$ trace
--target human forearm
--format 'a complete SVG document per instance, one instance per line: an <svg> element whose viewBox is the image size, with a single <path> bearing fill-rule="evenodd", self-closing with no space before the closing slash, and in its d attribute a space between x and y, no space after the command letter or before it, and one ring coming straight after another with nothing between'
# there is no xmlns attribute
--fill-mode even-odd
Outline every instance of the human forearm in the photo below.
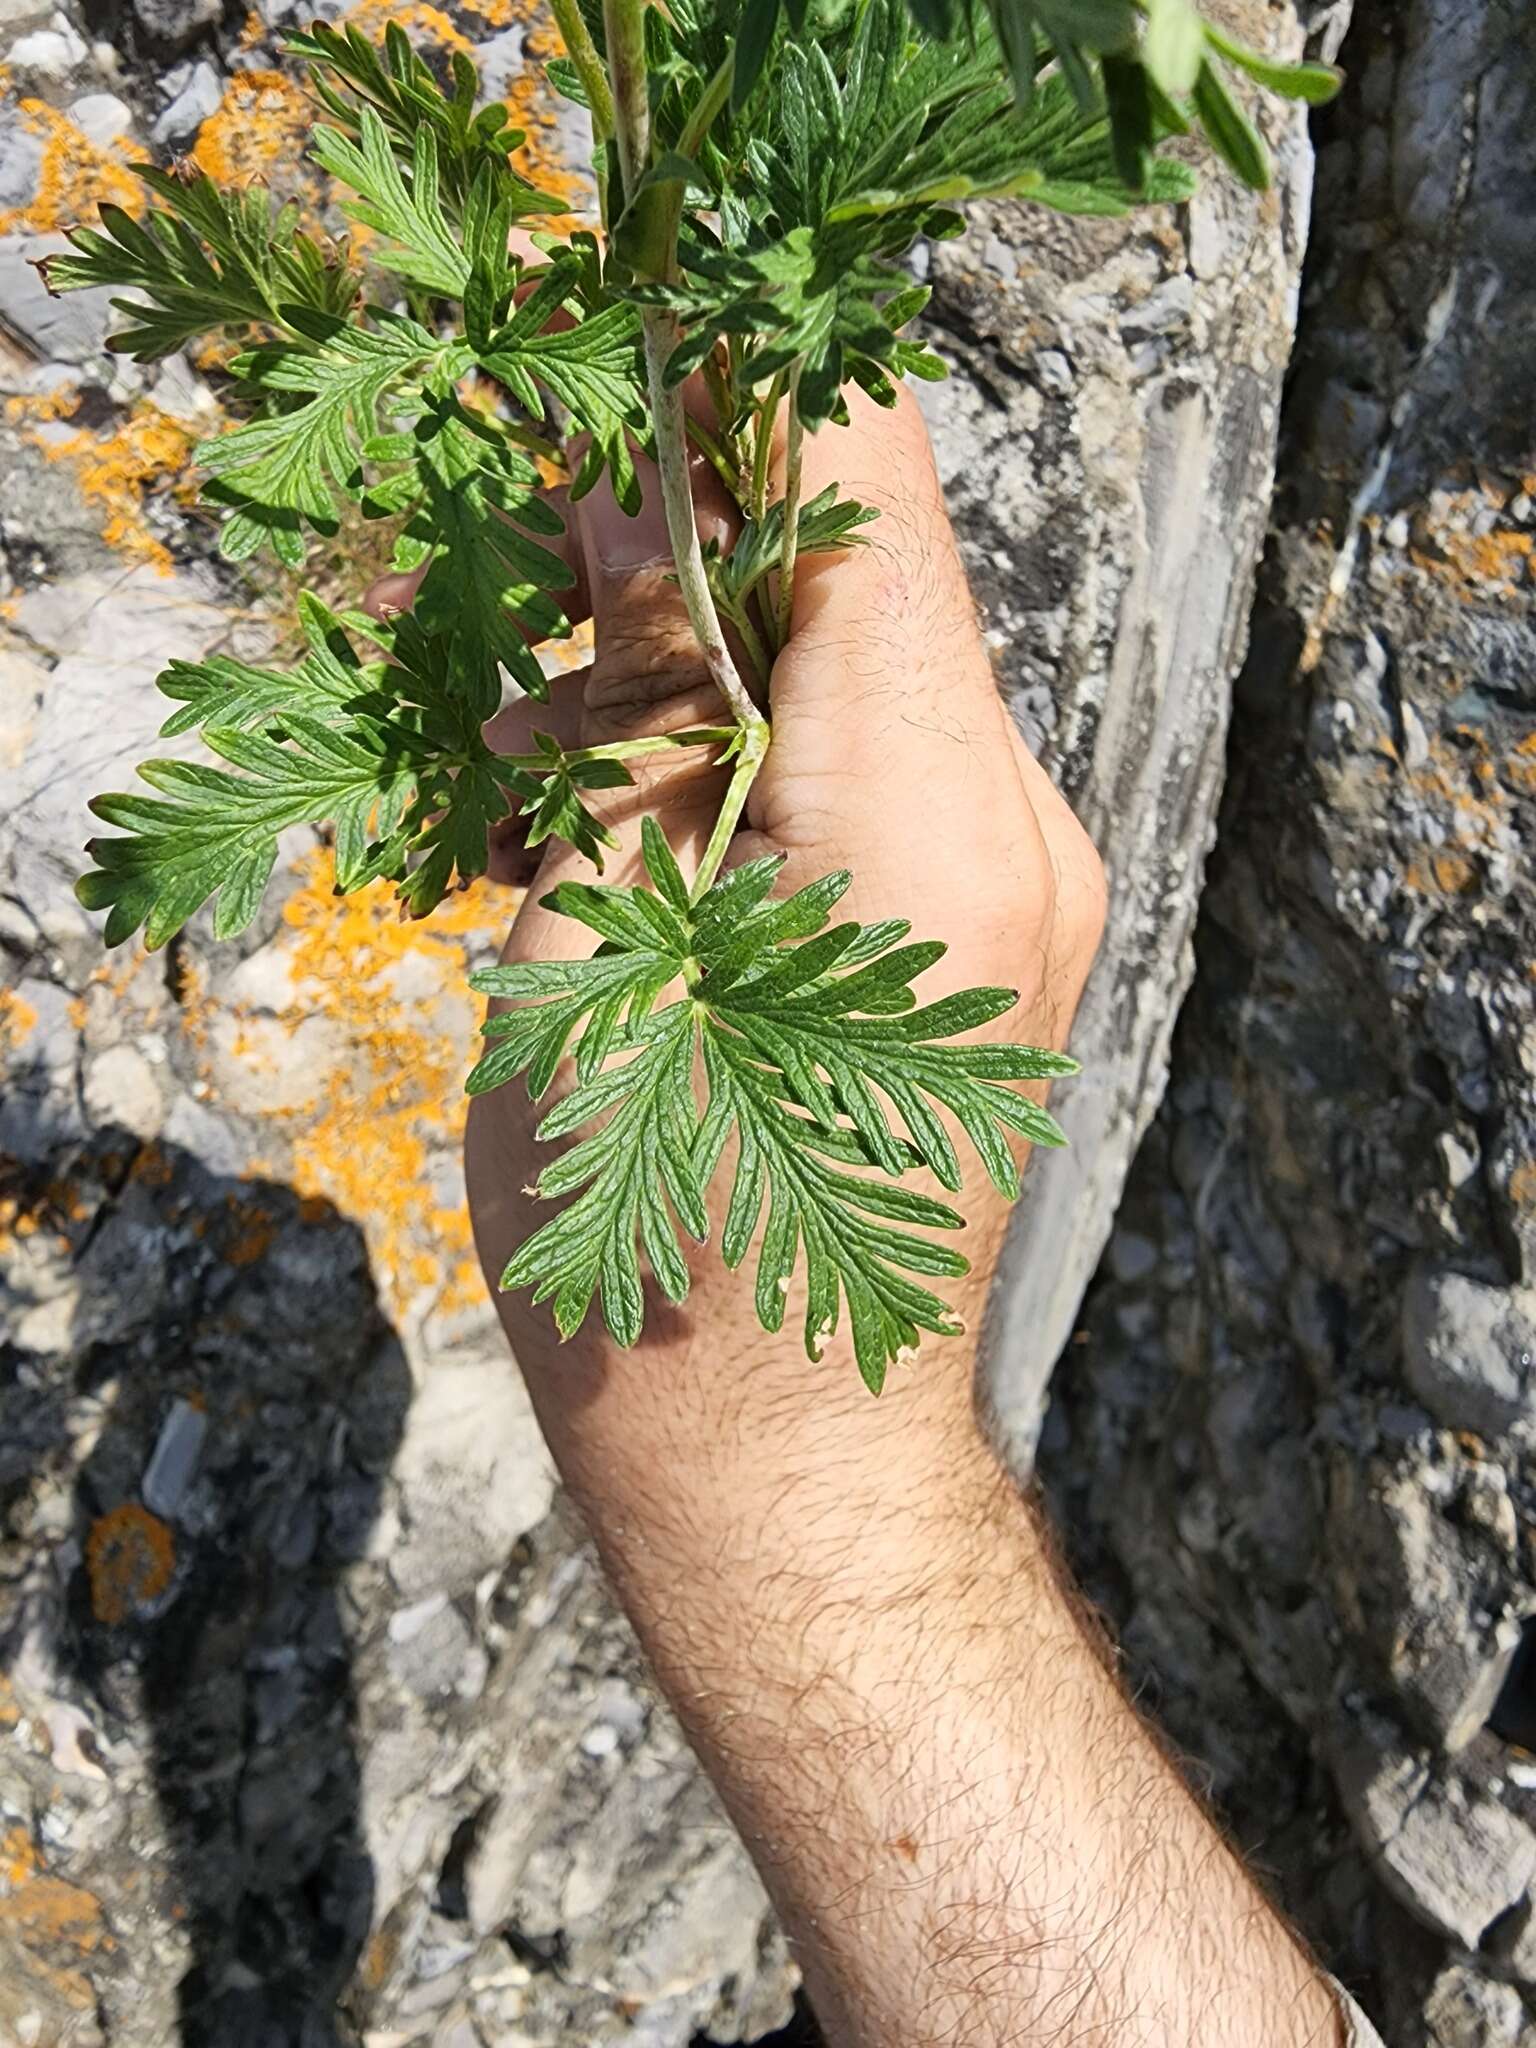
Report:
<svg viewBox="0 0 1536 2048"><path fill-rule="evenodd" d="M775 1400L772 1358L718 1383L712 1411L677 1418L691 1455L683 1467L663 1405L641 1397L623 1459L612 1462L580 1432L563 1447L611 1576L689 1733L745 1837L788 1928L818 2012L837 2048L1048 2041L1234 2048L1331 2048L1341 2037L1332 1995L1236 1862L1126 1703L1052 1566L1041 1528L983 1443L953 1357L940 1375L901 1383L878 1408ZM689 1471L686 1491L657 1477Z"/></svg>

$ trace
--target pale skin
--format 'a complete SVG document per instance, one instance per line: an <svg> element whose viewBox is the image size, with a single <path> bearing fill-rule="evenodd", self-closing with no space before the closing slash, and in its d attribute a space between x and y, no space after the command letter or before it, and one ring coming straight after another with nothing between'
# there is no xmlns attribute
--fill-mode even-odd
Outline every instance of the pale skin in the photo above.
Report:
<svg viewBox="0 0 1536 2048"><path fill-rule="evenodd" d="M702 1251L684 1310L651 1296L642 1344L620 1352L594 1315L569 1344L523 1296L498 1295L502 1319L554 1455L657 1676L763 1875L828 2040L838 2048L985 2048L1004 2043L1089 2043L1106 2048L1337 2048L1345 2036L1334 1993L1196 1802L1126 1699L1052 1555L1047 1531L991 1451L974 1400L974 1343L1007 1212L976 1170L963 1196L970 1277L948 1285L970 1337L932 1341L872 1399L839 1336L815 1364L803 1354L794 1300L779 1339L757 1327L749 1287ZM772 676L773 743L731 858L785 852L785 888L847 866L857 879L839 917L904 916L951 949L921 985L924 999L980 983L1017 987L1021 1002L995 1034L1062 1047L1103 925L1103 880L1092 845L1014 731L997 691L915 403L884 414L853 392L851 429L826 428L806 444L806 496L832 481L882 514L863 550L801 563L790 640ZM585 674L556 683L556 705L504 713L495 740L512 751L533 723L590 744L719 721L722 714L665 565L665 533L654 491L637 523L598 496L573 515L597 655ZM470 1199L481 1257L491 1284L536 1217L525 1189L540 1165L524 1090L515 1083L475 1102L466 1145ZM606 879L639 881L639 815L656 814L687 872L712 824L724 777L693 757L635 764L636 789L602 794L620 844ZM592 935L537 903L552 882L592 870L565 847L547 853L507 937L507 960L582 954ZM1035 1162L1032 1198L1049 1200L1050 1160ZM700 479L701 529L723 517Z"/></svg>

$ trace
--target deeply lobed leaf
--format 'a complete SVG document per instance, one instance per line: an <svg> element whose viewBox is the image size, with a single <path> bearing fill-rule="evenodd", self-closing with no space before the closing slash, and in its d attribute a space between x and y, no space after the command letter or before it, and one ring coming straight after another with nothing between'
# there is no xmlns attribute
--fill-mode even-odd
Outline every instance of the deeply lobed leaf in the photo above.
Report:
<svg viewBox="0 0 1536 2048"><path fill-rule="evenodd" d="M942 944L905 944L905 922L827 927L851 877L831 874L780 901L770 895L783 861L766 857L730 872L694 903L655 822L645 820L642 839L651 888L562 884L545 902L586 925L603 943L590 959L489 968L471 978L477 990L513 1004L484 1025L490 1045L467 1084L478 1094L525 1074L532 1098L544 1096L573 1046L577 1085L539 1124L537 1136L551 1140L604 1120L539 1175L541 1198L575 1197L516 1250L501 1283L552 1301L562 1335L579 1329L595 1298L616 1341L633 1345L643 1322L640 1251L669 1299L685 1299L689 1277L671 1219L697 1241L708 1235L703 1196L733 1139L737 1150L721 1251L728 1266L740 1265L757 1241L756 1310L765 1330L780 1329L791 1284L804 1274L806 1347L813 1358L846 1313L861 1374L877 1392L890 1363L926 1332L952 1332L952 1313L921 1280L964 1273L964 1258L917 1232L962 1227L953 1208L892 1181L921 1165L952 1191L963 1177L945 1115L966 1135L996 1187L1012 1196L1019 1186L1009 1133L1046 1145L1063 1142L1053 1118L1009 1084L1075 1072L1070 1058L1034 1047L946 1042L994 1021L1016 1002L1014 990L976 989L919 1008L910 983L944 954ZM704 1109L695 1104L696 1063L703 1065Z"/></svg>

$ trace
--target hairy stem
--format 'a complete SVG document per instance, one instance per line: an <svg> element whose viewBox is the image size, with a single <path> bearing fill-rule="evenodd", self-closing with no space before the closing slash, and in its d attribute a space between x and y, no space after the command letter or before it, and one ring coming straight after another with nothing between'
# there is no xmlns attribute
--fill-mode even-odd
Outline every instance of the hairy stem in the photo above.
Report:
<svg viewBox="0 0 1536 2048"><path fill-rule="evenodd" d="M730 622L736 633L759 682L766 687L770 677L772 664L764 643L745 606L730 614Z"/></svg>
<svg viewBox="0 0 1536 2048"><path fill-rule="evenodd" d="M709 589L696 527L690 483L684 408L680 389L664 384L664 367L680 338L677 321L669 312L648 309L641 315L658 469L677 575L687 612L710 675L739 723L749 728L764 724L736 669Z"/></svg>
<svg viewBox="0 0 1536 2048"><path fill-rule="evenodd" d="M595 141L600 144L615 133L614 107L602 61L576 0L551 0L551 9L566 50L576 69L590 105Z"/></svg>
<svg viewBox="0 0 1536 2048"><path fill-rule="evenodd" d="M650 142L650 117L644 30L645 0L604 0L604 20L608 70L612 88L613 117L626 203L631 202L648 165Z"/></svg>
<svg viewBox="0 0 1536 2048"><path fill-rule="evenodd" d="M709 587L698 536L690 481L686 417L681 390L666 383L665 367L681 336L676 316L660 309L645 309L641 323L658 472L679 588L708 672L742 730L742 751L699 873L705 888L717 872L768 743L769 731L735 667ZM619 155L628 199L632 202L647 167L650 145L648 88L645 65L644 0L603 0ZM672 212L657 274L669 281L675 272L677 212Z"/></svg>
<svg viewBox="0 0 1536 2048"><path fill-rule="evenodd" d="M686 430L690 438L709 461L734 499L738 498L741 486L740 476L728 453L722 444L700 420L685 413Z"/></svg>
<svg viewBox="0 0 1536 2048"><path fill-rule="evenodd" d="M743 730L741 751L721 808L690 891L690 901L697 903L715 881L745 806L748 795L768 748L770 728L759 718Z"/></svg>
<svg viewBox="0 0 1536 2048"><path fill-rule="evenodd" d="M801 497L803 438L803 427L797 410L799 369L798 363L790 380L786 458L786 486L783 504L783 528L776 619L777 642L781 648L788 640L792 622L795 568L798 550L798 527Z"/></svg>
<svg viewBox="0 0 1536 2048"><path fill-rule="evenodd" d="M691 158L706 136L715 118L729 96L734 74L735 54L734 47L722 61L682 130L678 144L678 154Z"/></svg>
<svg viewBox="0 0 1536 2048"><path fill-rule="evenodd" d="M670 734L602 744L585 748L564 750L560 758L566 766L601 760L626 760L676 750L683 747L726 744L736 739L737 726L692 728ZM494 755L497 764L532 771L547 772L553 764L551 757L543 754Z"/></svg>
<svg viewBox="0 0 1536 2048"><path fill-rule="evenodd" d="M754 456L751 492L751 516L760 522L766 514L768 478L777 413L783 389L784 372L774 377L758 410L754 429Z"/></svg>

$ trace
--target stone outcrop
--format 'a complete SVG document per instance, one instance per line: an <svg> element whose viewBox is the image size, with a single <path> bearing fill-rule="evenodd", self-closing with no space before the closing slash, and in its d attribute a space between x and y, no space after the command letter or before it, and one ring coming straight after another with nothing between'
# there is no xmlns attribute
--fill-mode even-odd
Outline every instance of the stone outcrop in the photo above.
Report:
<svg viewBox="0 0 1536 2048"><path fill-rule="evenodd" d="M1530 87L1509 5L1370 0L1349 43L1356 121L1331 120L1260 609L1252 611L1310 203L1312 160L1298 121L1268 109L1277 187L1258 201L1216 177L1177 215L1075 226L997 205L933 257L933 333L956 375L924 397L1003 687L1106 853L1114 907L1076 1044L1090 1075L1061 1099L1076 1151L1037 1172L997 1304L990 1381L1004 1445L1025 1465L1064 1340L1041 1469L1146 1694L1395 2048L1474 2048L1523 2040L1536 1955L1536 1660L1528 1650L1536 1182L1532 1178L1531 620ZM472 1263L458 1172L459 1088L476 1023L463 978L496 945L508 906L477 888L423 930L330 896L324 849L296 834L258 925L234 948L196 927L166 956L106 955L70 892L89 796L157 750L156 668L216 646L252 654L281 629L284 591L210 566L211 534L178 494L191 446L218 414L208 375L182 357L145 372L104 352L105 309L42 295L29 261L147 146L299 189L302 105L274 46L283 0L232 33L194 0L137 0L115 23L0 0L8 93L0 114L0 1426L0 2039L36 2048L507 2048L572 2040L663 2048L768 2038L789 2019L795 1975L751 1867L647 1678L554 1480ZM488 0L451 21L505 88L548 37L515 0ZM1348 10L1233 4L1250 35L1333 50ZM1203 900L1235 675L1245 650L1225 806ZM1200 908L1199 970L1158 1105ZM547 160L559 136L520 100Z"/></svg>
<svg viewBox="0 0 1536 2048"><path fill-rule="evenodd" d="M1122 1631L1133 1672L1303 1917L1401 2048L1536 2041L1531 1892L1536 1824L1536 1667L1526 1646L1536 1610L1532 1277L1536 1277L1536 898L1528 851L1536 839L1536 475L1531 133L1536 89L1517 9L1420 1L1360 7L1346 52L1354 108L1322 123L1316 221L1261 595L1234 712L1228 783L1198 931L1199 971L1178 1025L1168 1097L1138 1158L1106 1260L1058 1376L1040 1462L1094 1590Z"/></svg>

